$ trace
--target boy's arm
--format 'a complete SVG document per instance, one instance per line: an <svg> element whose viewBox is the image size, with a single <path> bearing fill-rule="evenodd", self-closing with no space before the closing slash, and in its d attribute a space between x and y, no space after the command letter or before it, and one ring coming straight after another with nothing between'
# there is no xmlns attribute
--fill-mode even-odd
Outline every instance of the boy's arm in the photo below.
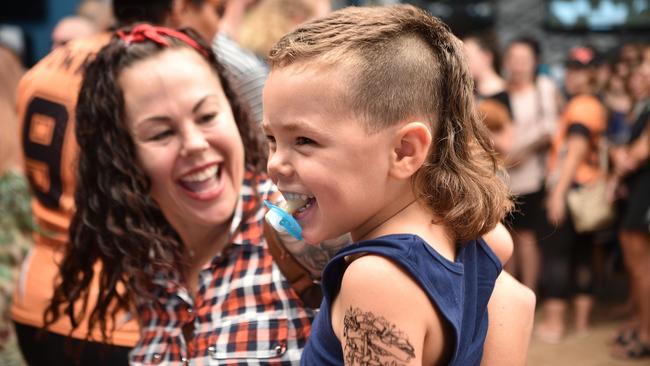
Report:
<svg viewBox="0 0 650 366"><path fill-rule="evenodd" d="M438 364L444 345L441 319L439 313L431 311L431 303L428 298L410 276L388 259L374 255L366 255L356 259L348 266L343 277L339 294L331 306L331 317L332 327L341 344L345 365L365 365L368 359L382 365L423 365L425 337L438 341L435 345L428 344L426 352L428 361L434 355L432 364Z"/></svg>
<svg viewBox="0 0 650 366"><path fill-rule="evenodd" d="M531 290L520 283L504 270L498 278L492 295L488 304L488 313L489 323L488 332L484 346L484 351L481 366L500 365L525 366L533 325L534 311L536 300L535 295Z"/></svg>

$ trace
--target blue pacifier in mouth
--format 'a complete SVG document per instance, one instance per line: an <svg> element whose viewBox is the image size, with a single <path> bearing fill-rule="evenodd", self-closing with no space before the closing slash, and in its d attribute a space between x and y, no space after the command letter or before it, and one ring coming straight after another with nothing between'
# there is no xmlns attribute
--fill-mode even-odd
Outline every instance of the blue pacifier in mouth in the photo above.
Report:
<svg viewBox="0 0 650 366"><path fill-rule="evenodd" d="M270 209L265 216L267 221L276 231L289 233L292 236L298 240L303 240L301 233L302 229L299 223L295 219L295 218L283 209L271 203L265 199L264 204Z"/></svg>

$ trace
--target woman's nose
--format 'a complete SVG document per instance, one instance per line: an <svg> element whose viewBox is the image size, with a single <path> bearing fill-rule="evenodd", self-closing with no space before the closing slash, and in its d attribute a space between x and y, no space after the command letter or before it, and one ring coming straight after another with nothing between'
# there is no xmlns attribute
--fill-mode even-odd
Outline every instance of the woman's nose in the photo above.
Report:
<svg viewBox="0 0 650 366"><path fill-rule="evenodd" d="M191 125L185 129L182 134L182 139L181 156L189 156L197 152L203 151L208 148L209 144L203 132L196 125Z"/></svg>

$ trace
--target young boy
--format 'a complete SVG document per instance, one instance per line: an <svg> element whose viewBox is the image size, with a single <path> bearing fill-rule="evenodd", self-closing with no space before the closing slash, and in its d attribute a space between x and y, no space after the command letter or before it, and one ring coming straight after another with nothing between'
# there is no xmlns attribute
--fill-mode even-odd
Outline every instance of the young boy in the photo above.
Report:
<svg viewBox="0 0 650 366"><path fill-rule="evenodd" d="M315 243L350 232L355 243L345 248L329 263L323 273L324 300L301 363L308 365L420 365L424 364L479 365L487 330L487 303L503 263L512 249L502 245L489 246L479 237L494 228L511 207L508 190L496 174L497 166L489 139L473 105L472 83L463 55L462 46L443 23L411 5L379 8L347 8L305 25L284 37L270 52L271 73L264 94L264 127L270 144L269 174L292 206L300 208L293 215L300 224L305 242Z"/></svg>

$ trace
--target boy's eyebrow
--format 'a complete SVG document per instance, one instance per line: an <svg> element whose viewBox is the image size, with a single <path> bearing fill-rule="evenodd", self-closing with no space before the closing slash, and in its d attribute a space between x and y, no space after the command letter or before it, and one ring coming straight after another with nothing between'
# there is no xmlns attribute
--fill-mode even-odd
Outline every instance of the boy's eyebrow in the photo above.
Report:
<svg viewBox="0 0 650 366"><path fill-rule="evenodd" d="M308 132L323 132L320 130L315 128L308 123L300 120L295 120L293 121L289 121L282 123L279 127L283 130L289 132L294 132L300 130L305 130ZM265 121L262 123L262 127L265 131L269 131L270 129L269 123Z"/></svg>
<svg viewBox="0 0 650 366"><path fill-rule="evenodd" d="M318 130L316 129L311 125L310 124L300 120L295 120L293 121L289 121L285 122L282 126L283 129L288 131L290 132L294 132L300 130L305 130L309 132L318 132Z"/></svg>

